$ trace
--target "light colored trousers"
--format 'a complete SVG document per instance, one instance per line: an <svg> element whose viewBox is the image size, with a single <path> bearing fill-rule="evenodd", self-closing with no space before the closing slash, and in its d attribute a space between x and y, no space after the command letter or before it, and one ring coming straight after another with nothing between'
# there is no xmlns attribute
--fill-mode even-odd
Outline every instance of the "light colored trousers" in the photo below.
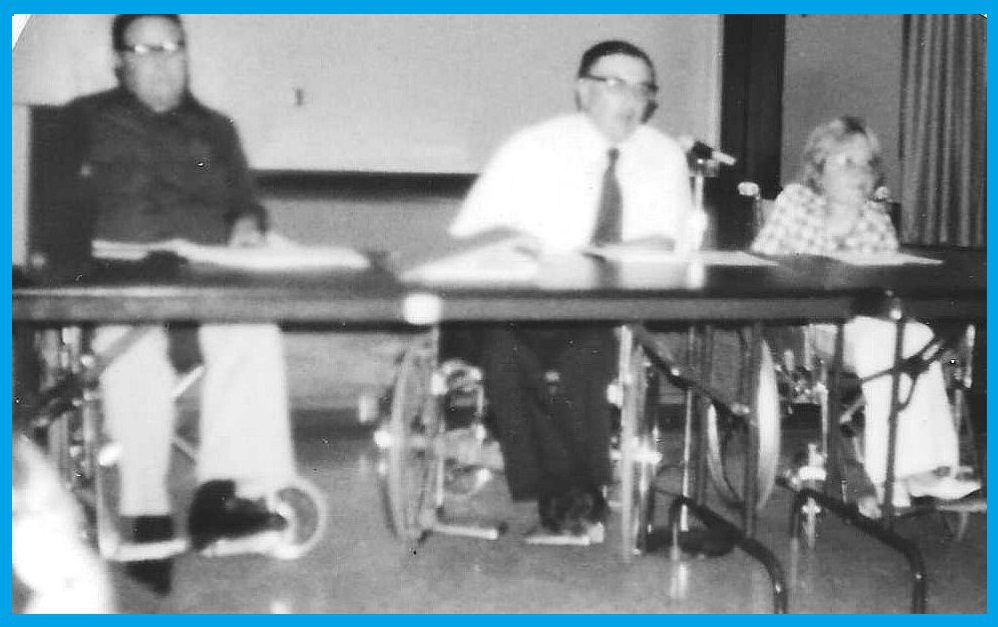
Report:
<svg viewBox="0 0 998 627"><path fill-rule="evenodd" d="M196 474L199 483L215 479L235 479L239 492L247 496L288 484L296 475L288 413L287 389L280 329L273 325L202 325L198 332L205 371L200 394L200 440ZM167 480L176 412L172 393L177 377L168 357L168 337L163 326L150 326L144 335L111 363L100 379L105 423L111 437L120 444L120 471L121 483L120 512L121 516L160 515L171 512ZM106 326L97 329L92 347L99 353L134 327Z"/></svg>
<svg viewBox="0 0 998 627"><path fill-rule="evenodd" d="M940 364L935 362L919 376L909 404L899 415L894 477L901 478L942 467L956 468L958 464L958 441ZM844 366L861 378L892 368L896 338L896 323L888 320L859 316L844 325ZM884 375L863 383L862 388L865 399L865 468L871 481L881 485L886 479L888 428L891 399L892 376ZM910 322L905 324L903 354L906 358L916 353L932 340L933 333L925 324ZM835 327L831 325L816 325L815 348L822 356L829 357L834 354ZM902 401L907 398L912 386L911 377L902 376L899 396Z"/></svg>

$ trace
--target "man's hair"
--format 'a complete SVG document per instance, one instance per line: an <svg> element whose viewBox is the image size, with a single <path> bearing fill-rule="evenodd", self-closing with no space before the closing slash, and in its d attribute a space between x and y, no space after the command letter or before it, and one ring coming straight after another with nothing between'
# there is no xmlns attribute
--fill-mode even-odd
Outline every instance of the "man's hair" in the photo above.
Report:
<svg viewBox="0 0 998 627"><path fill-rule="evenodd" d="M821 180L828 157L837 149L855 137L865 137L871 150L871 167L873 171L875 188L883 184L884 175L882 167L882 151L879 139L874 131L868 127L864 120L858 117L847 115L838 117L815 128L810 135L804 150L802 173L802 182L817 193L823 193Z"/></svg>
<svg viewBox="0 0 998 627"><path fill-rule="evenodd" d="M620 40L607 40L594 45L584 52L581 59L577 77L582 78L588 75L593 66L603 57L620 54L640 59L646 64L650 71L653 83L656 82L654 64L646 52L637 46L626 41Z"/></svg>
<svg viewBox="0 0 998 627"><path fill-rule="evenodd" d="M113 20L111 33L112 37L112 43L114 51L123 51L125 47L124 35L127 29L132 23L141 18L153 17L166 19L174 23L183 31L183 24L178 14L117 14Z"/></svg>

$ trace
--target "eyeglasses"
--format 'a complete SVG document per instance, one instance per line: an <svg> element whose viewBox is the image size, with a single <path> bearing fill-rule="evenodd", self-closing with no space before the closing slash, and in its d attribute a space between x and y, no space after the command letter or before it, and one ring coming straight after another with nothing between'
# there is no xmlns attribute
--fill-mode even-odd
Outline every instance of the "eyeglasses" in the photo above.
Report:
<svg viewBox="0 0 998 627"><path fill-rule="evenodd" d="M123 45L120 51L130 53L140 57L147 57L156 54L161 54L171 56L178 54L185 49L185 41L177 41L175 42L165 42L161 44L143 44Z"/></svg>
<svg viewBox="0 0 998 627"><path fill-rule="evenodd" d="M825 161L825 168L832 168L840 170L844 170L868 172L872 172L874 168L872 162L867 159L858 160L850 155L840 154L831 157Z"/></svg>
<svg viewBox="0 0 998 627"><path fill-rule="evenodd" d="M654 98L658 90L658 86L650 82L644 82L632 83L618 77L610 76L584 75L582 78L596 81L601 83L612 93L621 95L627 93L648 100Z"/></svg>

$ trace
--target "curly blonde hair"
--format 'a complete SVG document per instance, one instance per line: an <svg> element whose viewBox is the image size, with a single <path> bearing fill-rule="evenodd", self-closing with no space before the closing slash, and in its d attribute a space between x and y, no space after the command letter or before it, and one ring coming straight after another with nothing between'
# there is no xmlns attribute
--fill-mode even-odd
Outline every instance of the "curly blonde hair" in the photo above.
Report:
<svg viewBox="0 0 998 627"><path fill-rule="evenodd" d="M811 132L803 153L802 183L816 193L823 195L824 191L821 180L828 157L838 148L857 136L865 137L872 153L870 165L874 178L874 190L883 184L884 176L882 165L882 151L879 139L875 132L860 118L852 116L841 116L817 127Z"/></svg>

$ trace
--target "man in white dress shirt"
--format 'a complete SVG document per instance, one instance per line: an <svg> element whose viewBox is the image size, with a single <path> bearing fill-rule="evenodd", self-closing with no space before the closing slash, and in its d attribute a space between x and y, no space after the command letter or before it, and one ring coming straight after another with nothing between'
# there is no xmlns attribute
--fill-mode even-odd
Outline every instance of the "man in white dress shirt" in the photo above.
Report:
<svg viewBox="0 0 998 627"><path fill-rule="evenodd" d="M646 125L656 106L657 87L653 63L643 50L625 41L605 41L590 48L582 57L575 85L578 113L561 116L515 133L499 150L472 189L449 233L460 238L495 229L511 229L532 237L541 252L566 252L600 244L639 239L668 240L679 249L696 245L688 235L701 222L693 209L686 156L675 140ZM542 526L547 533L585 535L598 540L607 511L602 489L611 481L609 450L611 412L605 390L615 374L617 349L612 325L595 323L549 325L509 323L487 329L482 347L487 390L506 464L507 481L514 500L537 500Z"/></svg>

